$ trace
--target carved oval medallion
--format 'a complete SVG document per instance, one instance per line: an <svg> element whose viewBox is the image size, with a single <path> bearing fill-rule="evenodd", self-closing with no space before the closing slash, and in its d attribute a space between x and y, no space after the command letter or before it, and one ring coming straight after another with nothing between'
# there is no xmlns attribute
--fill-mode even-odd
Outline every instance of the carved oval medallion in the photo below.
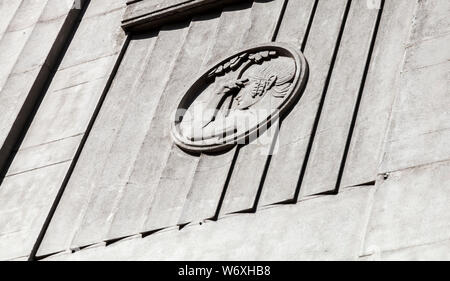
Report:
<svg viewBox="0 0 450 281"><path fill-rule="evenodd" d="M172 126L172 136L176 144L183 149L192 152L215 152L227 149L237 144L246 144L261 135L272 124L287 112L298 100L306 83L308 68L305 58L299 50L287 44L269 43L241 51L223 60L207 71L190 87L179 103Z"/></svg>

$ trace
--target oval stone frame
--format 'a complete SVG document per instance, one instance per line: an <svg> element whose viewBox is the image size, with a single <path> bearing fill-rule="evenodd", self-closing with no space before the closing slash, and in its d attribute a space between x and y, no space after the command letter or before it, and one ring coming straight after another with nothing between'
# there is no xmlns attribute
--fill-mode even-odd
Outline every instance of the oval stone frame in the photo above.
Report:
<svg viewBox="0 0 450 281"><path fill-rule="evenodd" d="M197 79L180 100L176 109L177 111L172 121L171 134L174 141L182 150L193 153L213 153L227 150L242 142L245 138L254 137L259 133L260 135L276 121L281 117L288 113L300 98L306 85L309 73L309 68L306 60L303 54L299 49L287 43L273 43L273 42L255 46L238 51L231 56L226 57L209 69ZM218 68L224 65L232 59L244 54L249 54L261 52L262 51L275 51L280 55L292 58L296 65L295 75L292 84L291 89L282 103L270 113L264 121L254 125L248 130L244 132L238 132L214 142L196 141L189 140L181 134L180 125L184 115L178 115L179 110L187 109L197 97L202 90L214 81L211 77L211 73L217 72Z"/></svg>

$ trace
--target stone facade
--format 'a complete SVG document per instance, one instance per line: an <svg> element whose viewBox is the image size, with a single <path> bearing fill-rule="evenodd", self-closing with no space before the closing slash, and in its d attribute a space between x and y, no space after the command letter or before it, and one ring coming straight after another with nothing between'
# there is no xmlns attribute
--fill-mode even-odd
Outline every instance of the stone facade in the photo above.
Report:
<svg viewBox="0 0 450 281"><path fill-rule="evenodd" d="M183 0L0 0L0 260L400 260L450 260L450 113L450 2L446 0L258 0L251 1ZM190 87L211 69L222 75L217 63L223 61L229 69L239 51L253 46L285 45L296 49L306 59L304 86L297 89L298 99L277 119L272 119L270 128L248 144L233 145L224 151L185 151L172 136L173 113ZM277 83L268 81L261 96ZM213 84L223 83L219 76Z"/></svg>

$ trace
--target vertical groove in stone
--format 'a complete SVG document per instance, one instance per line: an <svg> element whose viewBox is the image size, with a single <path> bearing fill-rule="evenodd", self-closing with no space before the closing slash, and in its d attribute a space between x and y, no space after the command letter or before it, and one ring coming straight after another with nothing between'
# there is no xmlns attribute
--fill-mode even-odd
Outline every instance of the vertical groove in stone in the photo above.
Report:
<svg viewBox="0 0 450 281"><path fill-rule="evenodd" d="M320 110L332 70L350 5L350 1L319 1L308 37L304 53L309 65L309 79L303 94L298 103L282 121L280 132L277 142L265 180L260 200L260 205L268 205L283 202L291 202L296 200L298 195L299 178L301 178L305 166L317 123Z"/></svg>
<svg viewBox="0 0 450 281"><path fill-rule="evenodd" d="M346 25L342 37L333 71L327 91L319 121L303 179L302 178L301 197L318 194L335 192L336 185L340 177L341 164L346 153L347 141L351 135L352 121L355 111L357 111L358 103L365 80L367 67L371 57L371 52L381 9L369 9L364 1L354 1L351 5Z"/></svg>
<svg viewBox="0 0 450 281"><path fill-rule="evenodd" d="M405 48L409 39L413 22L414 11L418 5L417 1L399 0L397 1L385 1L377 38L374 47L372 61L368 70L366 82L352 136L340 186L345 187L371 182L376 180L383 152L385 136L388 127L391 110L393 106L394 98L400 90L400 77L405 58Z"/></svg>
<svg viewBox="0 0 450 281"><path fill-rule="evenodd" d="M55 212L64 193L66 187L75 167L89 135L95 121L102 106L107 93L110 88L117 71L122 60L129 43L129 36L124 43L118 56L114 66L106 84L103 91L95 110L94 111L84 134L78 146L75 154L71 162L63 181L62 182L45 222L41 230L40 234L30 255L31 260L36 259L36 255L44 238L48 228L54 216Z"/></svg>
<svg viewBox="0 0 450 281"><path fill-rule="evenodd" d="M38 23L38 19L44 10L48 0L40 0L35 2L31 8L35 8L35 15L31 17L23 11L31 10L29 0L22 0L15 12L3 34L4 38L0 39L0 58L2 61L2 69L0 69L0 91L2 90L14 69L16 62L20 59L20 55L25 47L27 42L36 26ZM26 24L25 22L32 20ZM23 18L28 15L28 18ZM0 165L1 167L1 160Z"/></svg>
<svg viewBox="0 0 450 281"><path fill-rule="evenodd" d="M113 81L91 130L70 179L67 185L38 252L39 256L45 255L64 250L70 249L74 237L82 222L83 217L87 210L90 197L96 192L95 180L99 177L114 139L114 135L126 113L124 106L129 102L128 95L122 94L127 91L130 95L134 93L137 86L151 57L157 35L152 33L147 35L133 36L123 58ZM117 83L122 80L126 82Z"/></svg>
<svg viewBox="0 0 450 281"><path fill-rule="evenodd" d="M114 141L100 176L96 181L97 189L91 198L83 222L74 239L73 246L80 247L105 240L109 230L130 173L132 164L135 160L139 151L139 145L144 140L148 124L153 117L164 88L175 65L175 61L187 32L187 27L185 22L164 27L160 32L150 60L139 84L134 95L129 97L130 101L126 108L127 112L118 132L115 136Z"/></svg>
<svg viewBox="0 0 450 281"><path fill-rule="evenodd" d="M244 146L238 145L235 150L224 184L217 206L216 211L212 219L218 219L219 215L224 212L223 207L225 202L225 212L236 212L234 211L228 211L230 200L228 198L237 196L238 197L244 197L246 201L250 203L240 207L237 207L238 211L246 211L252 208L257 196L258 190L251 188L255 186L240 177L233 176L236 172L242 174L246 177L251 174L258 179L258 174L263 174L266 166L262 159L256 159L255 152L264 155L270 154L272 144L268 143L268 147L264 144L262 148L257 145L257 147L248 145ZM253 34L257 34L259 38L246 37L246 41L250 44L263 43L265 38L273 42L278 35L285 11L289 0L280 0L277 2L272 3L273 7L268 7L264 6L267 16L257 14L260 22L252 20L252 26L265 26L267 19L275 15L276 17L272 19L271 27L264 36L259 35L256 28L252 30ZM276 135L278 132L273 132L274 124L265 133L256 140L259 141L266 136L269 132ZM250 149L250 157L254 157L253 159L249 160L247 149ZM241 152L244 152L244 156L240 158ZM232 183L233 189L230 189L230 183ZM261 162L264 166L258 165ZM247 191L247 194L240 196ZM237 181L231 181L237 178ZM238 161L243 158L243 161ZM251 170L246 169L244 168L250 168Z"/></svg>
<svg viewBox="0 0 450 281"><path fill-rule="evenodd" d="M185 92L187 87L197 75L196 71L192 71L192 65L201 65L204 55L207 51L209 44L198 44L208 40L215 29L218 19L218 15L212 15L193 19L190 24L188 33L183 43L176 61L176 65L164 90L155 114L150 124L136 160L133 165L133 170L124 192L125 192L115 216L107 238L120 237L137 233L150 231L154 229L170 225L170 218L176 217L172 225L177 223L176 206L185 200L184 190L189 188L189 182L183 182L187 178L183 175L194 173L188 168L195 169L196 157L177 150L173 147L170 135L171 123L177 103ZM146 222L147 218L159 221L158 226L149 226ZM166 167L176 156L177 167Z"/></svg>
<svg viewBox="0 0 450 281"><path fill-rule="evenodd" d="M335 187L335 192L337 193L341 186L341 182L346 163L350 145L352 140L354 130L357 118L359 111L361 100L364 92L367 79L368 72L370 68L371 60L372 62L373 53L376 42L380 24L381 19L383 12L385 0L381 0L381 5L377 15L377 17L375 25L370 44L370 48L368 53L364 71L356 103L354 109L352 118L343 154Z"/></svg>
<svg viewBox="0 0 450 281"><path fill-rule="evenodd" d="M270 153L274 149L273 145L278 135L276 129L280 123L276 122L254 142L240 148L233 174L231 176L230 182L226 192L221 214L233 213L254 210L261 188L264 177L270 163ZM280 14L280 26L273 38L277 41L290 41L300 49L306 40L309 25L314 15L315 0L305 0L301 1L290 1L287 4L287 14Z"/></svg>
<svg viewBox="0 0 450 281"><path fill-rule="evenodd" d="M41 3L37 1L33 4L44 4L36 10L40 13L31 18L36 20L31 23L31 27L27 27L28 23L19 20L10 22L9 33L15 29L19 31L28 28L32 30L20 52L20 57L14 62L14 67L5 87L0 95L7 100L2 106L11 106L15 112L3 112L9 116L3 119L2 129L7 125L8 118L15 118L9 130L7 137L2 144L1 154L2 158L0 165L3 165L2 177L5 175L36 113L58 66L60 63L77 27L77 20L80 14L80 10L74 10L69 6L63 6L54 13L54 6L60 4L56 1L50 0ZM16 248L32 258L42 238L43 232L49 220L49 216L52 212L52 203L57 194L54 183L49 183L44 187L48 194L41 198L36 196L31 203L25 200L16 206L16 212L20 214L22 205L32 209L34 204L39 206L32 216L20 223L24 229L17 232L17 240L21 239L20 235L26 234L27 238L22 240ZM9 83L21 75L23 79L21 91L11 90ZM23 0L22 5L24 17L28 19L28 12L33 10L33 6L25 5ZM36 45L41 36L49 36L44 44ZM18 175L15 179L11 179L8 184L12 187L22 175ZM28 187L18 185L17 192ZM9 223L13 224L17 223L12 217ZM52 30L40 29L50 26ZM38 173L29 177L40 177ZM34 181L35 188L40 187ZM24 180L28 176L23 175Z"/></svg>
<svg viewBox="0 0 450 281"><path fill-rule="evenodd" d="M195 174L179 224L183 224L200 221L207 219L213 219L217 216L221 201L226 190L228 180L232 172L236 157L237 146L228 151L217 155L208 155L202 154ZM285 6L285 0L278 0L270 3L259 1L255 1L252 6L250 15L248 17L250 22L245 34L241 41L236 44L233 49L244 46L271 41L278 27L280 15ZM233 28L241 27L241 31L246 24L242 20ZM234 36L240 33L235 32Z"/></svg>
<svg viewBox="0 0 450 281"><path fill-rule="evenodd" d="M41 44L42 51L39 46L29 45L37 42L30 42L30 38L39 30L40 25L46 24L40 21L45 12L51 12L49 5L56 4L52 0L42 1L40 2L36 1L33 5L40 5L36 7L24 0L17 10L16 14L24 13L24 17L28 14L25 12L34 7L38 13L32 18L33 22L30 24L23 23L24 19L15 17L11 21L7 30L8 34L15 33L20 33L26 37L12 61L10 67L3 65L1 71L7 70L5 80L0 76L0 117L1 120L0 127L0 177L4 177L11 162L14 155L13 150L17 148L26 129L27 125L33 117L33 110L42 98L44 90L48 83L48 79L51 79L51 72L55 66L57 60L80 12L69 9L68 10L54 38L50 38L50 45ZM22 75L22 87L18 89L16 79ZM10 41L4 40L0 41L0 44L18 41L19 37ZM35 65L26 63L37 59L29 57L32 56L38 58Z"/></svg>
<svg viewBox="0 0 450 281"><path fill-rule="evenodd" d="M19 7L20 7L21 3L24 0L5 0L0 3L1 7L0 12L0 43L2 39L4 34L6 33L10 23L16 14ZM9 6L5 7L7 2Z"/></svg>
<svg viewBox="0 0 450 281"><path fill-rule="evenodd" d="M181 212L178 223L185 224L193 220L202 220L208 218L213 217L216 211L218 203L234 153L235 147L230 151L216 155L210 155L202 154L199 159L194 173L191 174L192 182ZM216 33L216 38L208 58L206 60L203 71L216 62L231 51L239 48L242 44L242 42L249 33L251 17L254 3L251 7L248 3L229 6L223 10Z"/></svg>

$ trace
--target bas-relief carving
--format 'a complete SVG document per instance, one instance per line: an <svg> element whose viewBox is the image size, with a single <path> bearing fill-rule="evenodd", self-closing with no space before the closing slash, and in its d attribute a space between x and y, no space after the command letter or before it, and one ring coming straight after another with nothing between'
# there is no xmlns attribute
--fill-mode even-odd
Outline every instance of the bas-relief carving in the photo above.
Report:
<svg viewBox="0 0 450 281"><path fill-rule="evenodd" d="M306 61L302 53L297 49L287 44L271 43L243 50L223 60L207 71L190 87L178 105L172 127L172 135L175 143L183 149L190 152L215 152L227 149L237 144L245 144L250 142L266 131L280 116L284 114L296 103L305 85L308 69Z"/></svg>

